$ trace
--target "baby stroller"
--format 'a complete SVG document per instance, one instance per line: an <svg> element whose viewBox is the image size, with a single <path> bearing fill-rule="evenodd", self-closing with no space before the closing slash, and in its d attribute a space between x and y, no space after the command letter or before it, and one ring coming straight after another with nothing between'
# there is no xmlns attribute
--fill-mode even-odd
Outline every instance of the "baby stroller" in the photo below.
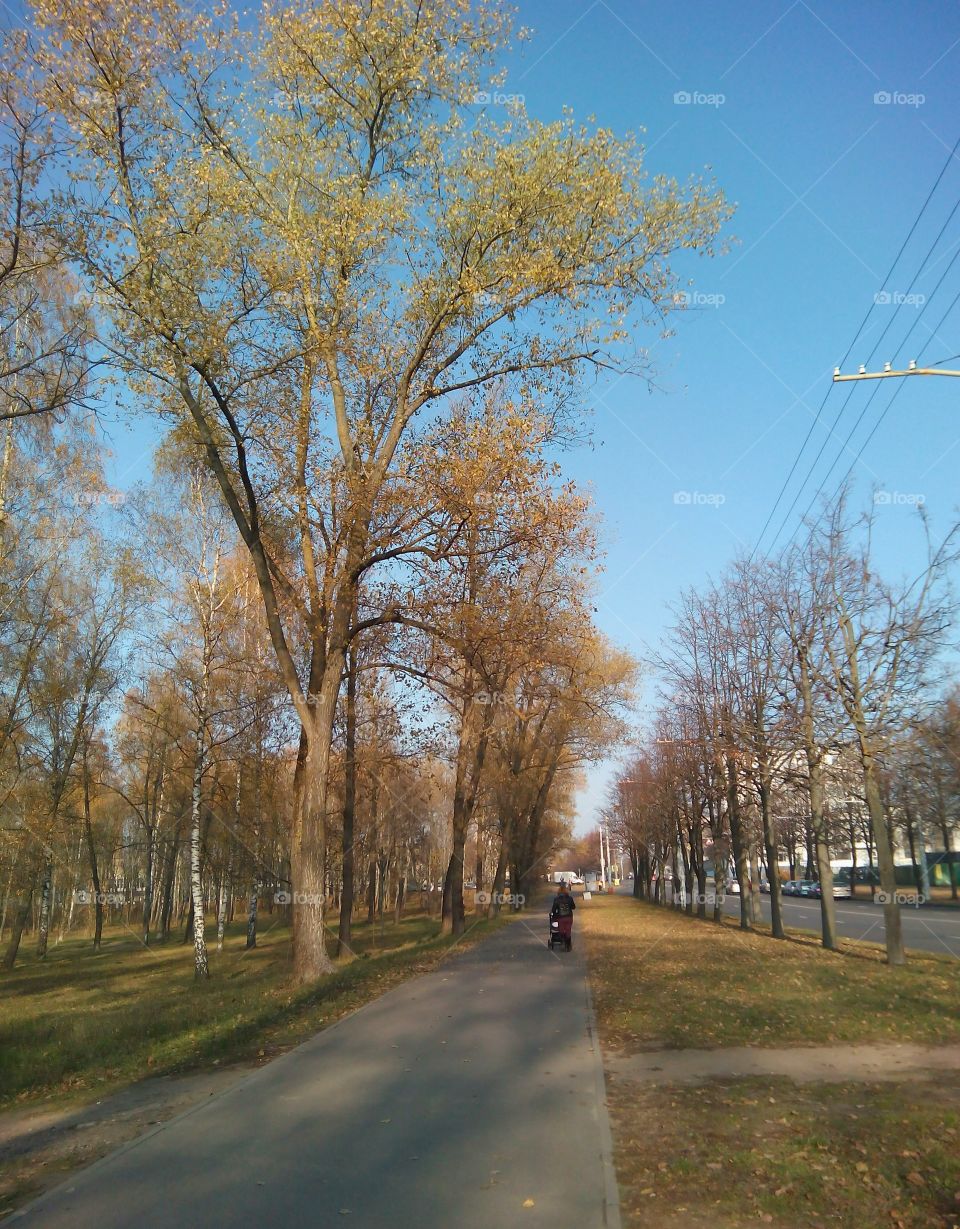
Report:
<svg viewBox="0 0 960 1229"><path fill-rule="evenodd" d="M560 946L568 952L572 949L572 934L573 918L572 914L567 916L550 916L549 923L549 931L548 946L552 951L555 946Z"/></svg>

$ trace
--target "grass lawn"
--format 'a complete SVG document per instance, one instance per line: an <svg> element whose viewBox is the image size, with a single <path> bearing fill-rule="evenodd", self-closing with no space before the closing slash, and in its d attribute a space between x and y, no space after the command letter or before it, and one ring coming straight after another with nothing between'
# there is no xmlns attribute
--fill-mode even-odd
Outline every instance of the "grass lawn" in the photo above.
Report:
<svg viewBox="0 0 960 1229"><path fill-rule="evenodd" d="M960 1072L936 1070L904 1082L797 1083L781 1078L723 1078L692 1086L607 1077L624 1223L659 1229L729 1229L766 1224L781 1229L863 1229L867 1225L900 1229L944 1229L960 1224ZM777 943L767 935L742 933L735 924L719 926L622 897L596 898L577 911L577 924L585 940L600 1034L604 1047L628 1053L659 1048L774 1047L873 1042L956 1043L960 1040L960 970L955 962L932 955L915 956L904 968L888 968L880 950L845 944L841 954L824 952L816 939L803 937Z"/></svg>
<svg viewBox="0 0 960 1229"><path fill-rule="evenodd" d="M437 935L438 922L422 913L410 913L398 925L354 923L354 955L314 985L299 988L291 983L290 934L286 924L263 917L257 948L246 952L244 923L229 927L223 953L210 950L210 981L194 983L192 946L175 941L145 949L126 931L115 928L105 933L101 953L94 953L87 939L72 938L52 948L43 962L27 951L13 972L0 975L0 1109L44 1099L59 1104L104 1093L148 1075L165 1074L245 1060L262 1061L324 1027L409 976L433 969L455 943ZM470 943L507 918L475 924L460 943Z"/></svg>
<svg viewBox="0 0 960 1229"><path fill-rule="evenodd" d="M887 967L880 948L844 941L840 953L825 952L814 937L801 936L782 941L741 931L735 922L720 926L622 896L596 897L577 912L577 926L587 939L592 983L601 1035L605 1043L622 1048L802 1045L836 1042L903 1041L931 1044L960 1041L960 967L955 960L930 954L913 954L904 968Z"/></svg>
<svg viewBox="0 0 960 1229"><path fill-rule="evenodd" d="M874 1084L794 1084L790 1081L749 1079L690 1088L619 1085L609 1091L624 1222L664 1229L729 1229L770 1224L778 1229L864 1229L878 1225L894 1229L944 1229L960 1220L960 1075L951 1075L908 1085Z"/></svg>

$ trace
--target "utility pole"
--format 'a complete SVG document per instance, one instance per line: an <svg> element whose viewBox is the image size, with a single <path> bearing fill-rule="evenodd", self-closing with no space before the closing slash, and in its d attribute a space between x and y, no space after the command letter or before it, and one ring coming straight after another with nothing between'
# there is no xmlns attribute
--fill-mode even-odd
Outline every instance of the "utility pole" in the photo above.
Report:
<svg viewBox="0 0 960 1229"><path fill-rule="evenodd" d="M605 892L607 879L604 843L604 827L602 821L599 828L600 842L601 878L602 887Z"/></svg>

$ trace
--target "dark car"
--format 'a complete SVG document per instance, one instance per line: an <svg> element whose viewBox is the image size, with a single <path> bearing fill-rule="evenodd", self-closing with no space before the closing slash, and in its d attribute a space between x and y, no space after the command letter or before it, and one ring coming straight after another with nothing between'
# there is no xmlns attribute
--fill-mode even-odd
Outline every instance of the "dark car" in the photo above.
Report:
<svg viewBox="0 0 960 1229"><path fill-rule="evenodd" d="M787 881L783 886L783 894L788 895L804 897L811 897L817 894L814 889L819 889L819 884L813 880L802 879Z"/></svg>

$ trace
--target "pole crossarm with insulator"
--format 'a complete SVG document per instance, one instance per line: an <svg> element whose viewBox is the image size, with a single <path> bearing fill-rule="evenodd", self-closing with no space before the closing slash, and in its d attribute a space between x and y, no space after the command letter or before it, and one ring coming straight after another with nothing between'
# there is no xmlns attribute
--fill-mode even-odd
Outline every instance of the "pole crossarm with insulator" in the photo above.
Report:
<svg viewBox="0 0 960 1229"><path fill-rule="evenodd" d="M960 370L955 370L938 367L918 367L914 359L906 369L893 369L891 363L886 363L882 371L868 372L862 364L857 373L841 374L839 367L835 368L833 376L833 383L888 378L901 378L911 376L937 376L960 377Z"/></svg>

